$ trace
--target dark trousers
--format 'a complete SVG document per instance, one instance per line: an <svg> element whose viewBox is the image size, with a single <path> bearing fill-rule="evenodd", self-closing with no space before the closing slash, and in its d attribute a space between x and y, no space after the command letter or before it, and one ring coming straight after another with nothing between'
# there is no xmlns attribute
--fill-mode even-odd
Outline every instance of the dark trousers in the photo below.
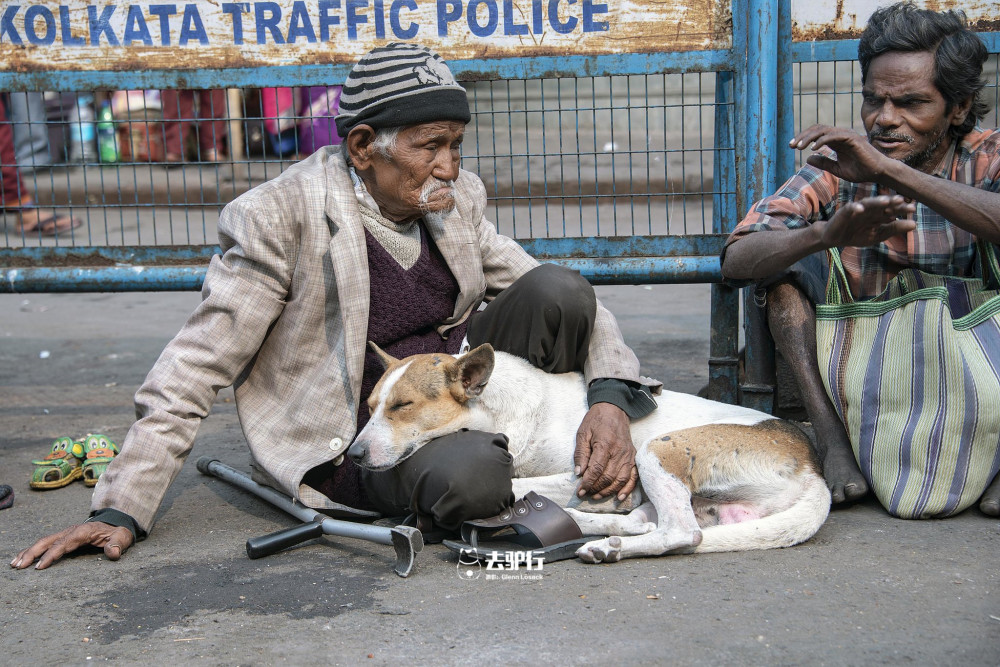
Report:
<svg viewBox="0 0 1000 667"><path fill-rule="evenodd" d="M200 156L211 150L223 153L225 149L227 132L226 113L226 92L222 88L212 90L161 90L161 97L163 119L165 150L168 154L183 156L186 139L192 126L197 128ZM200 105L195 119L195 103L196 97Z"/></svg>
<svg viewBox="0 0 1000 667"><path fill-rule="evenodd" d="M764 296L767 290L774 284L785 281L791 281L815 305L822 305L826 303L826 290L829 273L829 262L827 253L824 251L811 254L793 264L783 271L757 283L755 287L755 296L759 304L764 302Z"/></svg>
<svg viewBox="0 0 1000 667"><path fill-rule="evenodd" d="M476 431L463 431L433 440L394 468L383 472L362 471L362 479L369 499L381 513L389 515L415 513L424 522L430 519L440 528L457 531L464 521L496 515L514 501L511 482L512 456L507 452L507 436ZM546 372L558 373L582 370L587 357L590 339L596 317L596 298L592 286L576 272L546 263L530 271L516 281L470 321L467 336L472 347L488 342L497 350L520 356Z"/></svg>

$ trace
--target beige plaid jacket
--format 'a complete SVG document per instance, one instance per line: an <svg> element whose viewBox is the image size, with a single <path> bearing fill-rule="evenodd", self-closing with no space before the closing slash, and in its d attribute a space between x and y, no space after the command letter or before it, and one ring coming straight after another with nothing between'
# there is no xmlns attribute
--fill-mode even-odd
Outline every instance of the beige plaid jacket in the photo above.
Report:
<svg viewBox="0 0 1000 667"><path fill-rule="evenodd" d="M191 450L200 421L207 416L219 389L233 384L242 428L250 447L255 478L289 494L305 504L335 514L364 514L333 502L300 481L309 469L343 455L355 433L370 303L366 243L352 181L337 148L324 149L227 205L219 220L219 235L224 254L213 258L203 286L203 300L176 337L166 347L135 397L137 417L119 454L97 484L91 509L113 508L130 515L148 532L166 491ZM456 210L441 225L427 227L459 284L460 292L452 316L442 324L442 331L454 326L538 263L512 240L497 234L493 224L485 219L486 191L480 179L462 170L456 184ZM604 377L638 381L638 361L624 342L612 315L601 305L585 372L588 380Z"/></svg>

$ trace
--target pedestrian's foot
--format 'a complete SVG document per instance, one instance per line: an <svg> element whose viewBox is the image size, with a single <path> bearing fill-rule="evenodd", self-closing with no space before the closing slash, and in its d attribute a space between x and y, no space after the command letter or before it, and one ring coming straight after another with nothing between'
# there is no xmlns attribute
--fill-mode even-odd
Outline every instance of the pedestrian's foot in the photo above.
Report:
<svg viewBox="0 0 1000 667"><path fill-rule="evenodd" d="M46 236L55 236L62 232L67 232L83 225L82 220L68 215L60 215L53 211L31 207L27 207L20 210L19 215L19 223L16 229L17 233L30 234L38 234Z"/></svg>
<svg viewBox="0 0 1000 667"><path fill-rule="evenodd" d="M993 481L981 498L979 508L985 515L996 517L1000 517L1000 474Z"/></svg>
<svg viewBox="0 0 1000 667"><path fill-rule="evenodd" d="M857 464L851 449L830 447L823 460L823 474L831 493L832 504L838 504L852 502L860 499L868 493L868 485Z"/></svg>

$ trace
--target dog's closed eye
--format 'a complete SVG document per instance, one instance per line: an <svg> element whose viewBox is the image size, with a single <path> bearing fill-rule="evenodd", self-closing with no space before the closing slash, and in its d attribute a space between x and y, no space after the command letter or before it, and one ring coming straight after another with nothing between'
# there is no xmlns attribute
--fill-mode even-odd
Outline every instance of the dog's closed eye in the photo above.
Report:
<svg viewBox="0 0 1000 667"><path fill-rule="evenodd" d="M414 403L411 401L404 401L395 403L387 408L390 412L399 410L400 409L411 405Z"/></svg>

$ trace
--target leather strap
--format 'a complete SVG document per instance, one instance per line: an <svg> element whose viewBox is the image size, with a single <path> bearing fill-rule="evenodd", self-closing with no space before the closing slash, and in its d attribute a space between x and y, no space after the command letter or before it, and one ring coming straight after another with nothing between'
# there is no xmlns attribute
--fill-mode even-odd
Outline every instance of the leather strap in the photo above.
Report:
<svg viewBox="0 0 1000 667"><path fill-rule="evenodd" d="M510 527L520 535L528 533L534 536L542 547L558 544L583 537L580 528L564 509L550 500L534 492L528 492L524 497L496 516L484 519L466 521L461 528L462 538L474 548L478 546L478 540L480 531L488 535Z"/></svg>

